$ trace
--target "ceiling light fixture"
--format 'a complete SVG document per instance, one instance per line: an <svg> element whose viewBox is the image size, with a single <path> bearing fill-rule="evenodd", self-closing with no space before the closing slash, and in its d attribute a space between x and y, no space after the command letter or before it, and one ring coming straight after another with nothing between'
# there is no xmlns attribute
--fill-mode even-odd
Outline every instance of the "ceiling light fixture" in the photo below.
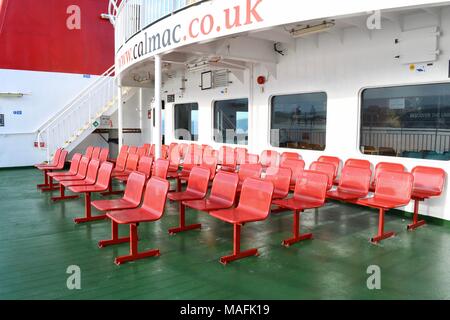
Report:
<svg viewBox="0 0 450 320"><path fill-rule="evenodd" d="M290 33L292 37L297 38L305 36L322 32L326 31L330 29L335 26L335 22L329 22L325 21L322 23L317 25L313 25L313 26L309 25L303 28L299 29L291 29Z"/></svg>

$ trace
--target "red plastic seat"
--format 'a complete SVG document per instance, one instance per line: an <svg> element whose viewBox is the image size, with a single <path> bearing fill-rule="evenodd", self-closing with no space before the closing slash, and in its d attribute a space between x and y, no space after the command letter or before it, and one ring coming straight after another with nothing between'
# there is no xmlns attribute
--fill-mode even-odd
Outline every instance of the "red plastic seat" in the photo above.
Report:
<svg viewBox="0 0 450 320"><path fill-rule="evenodd" d="M128 154L137 154L138 148L137 146L130 146L128 149Z"/></svg>
<svg viewBox="0 0 450 320"><path fill-rule="evenodd" d="M123 150L119 153L117 160L116 158L115 166L113 172L122 172L126 169L125 168L129 153L126 151L129 150L122 147Z"/></svg>
<svg viewBox="0 0 450 320"><path fill-rule="evenodd" d="M408 230L412 230L425 224L425 220L419 220L419 204L420 202L432 197L436 197L441 195L443 190L446 176L446 174L444 170L440 168L421 166L416 166L411 172L414 178L412 196L413 201L414 199L414 208L413 223L408 225L407 228Z"/></svg>
<svg viewBox="0 0 450 320"><path fill-rule="evenodd" d="M130 174L131 172L136 171L138 166L139 160L139 155L137 154L129 154L127 158L126 164L124 170L120 171L114 170L112 174L112 177L122 176L126 176Z"/></svg>
<svg viewBox="0 0 450 320"><path fill-rule="evenodd" d="M51 162L49 163L43 163L33 165L37 168L42 167L56 166L58 163L60 155L63 149L61 148L59 148L56 150Z"/></svg>
<svg viewBox="0 0 450 320"><path fill-rule="evenodd" d="M372 166L370 162L366 160L358 159L349 159L345 162L344 166L351 166L355 167L371 169Z"/></svg>
<svg viewBox="0 0 450 320"><path fill-rule="evenodd" d="M168 172L169 164L170 164L169 160L163 159L160 159L156 160L152 170L152 177L157 177L162 179L166 179Z"/></svg>
<svg viewBox="0 0 450 320"><path fill-rule="evenodd" d="M280 159L280 156L278 152L273 150L265 150L261 153L260 160L259 158L261 165L262 163L263 168L274 167L280 166L279 165Z"/></svg>
<svg viewBox="0 0 450 320"><path fill-rule="evenodd" d="M218 163L220 166L220 170L226 171L229 172L236 172L237 160L236 154L233 148L228 146L223 146L219 148L218 157Z"/></svg>
<svg viewBox="0 0 450 320"><path fill-rule="evenodd" d="M376 243L382 240L393 236L395 232L384 232L384 214L387 210L407 205L410 201L413 187L413 175L406 172L398 172L386 171L381 173L378 178L374 196L366 199L361 199L356 203L366 206L379 209L379 219L378 234L370 239L371 242Z"/></svg>
<svg viewBox="0 0 450 320"><path fill-rule="evenodd" d="M242 186L244 182L247 178L253 178L260 179L263 169L261 164L257 163L253 164L244 164L240 165L238 174L239 178L238 189L237 187L237 192L241 192Z"/></svg>
<svg viewBox="0 0 450 320"><path fill-rule="evenodd" d="M374 191L376 186L376 182L378 178L378 177L381 173L386 171L403 172L405 171L405 167L401 164L397 163L383 162L381 162L376 165L375 170L373 182L371 184L370 191Z"/></svg>
<svg viewBox="0 0 450 320"><path fill-rule="evenodd" d="M215 177L217 170L217 166L218 162L217 158L213 155L209 156L210 155L205 155L202 159L202 163L199 165L203 168L205 168L209 170L210 172L210 180L212 181Z"/></svg>
<svg viewBox="0 0 450 320"><path fill-rule="evenodd" d="M54 179L59 182L61 183L59 184L60 190L60 195L55 197L50 198L54 201L57 201L70 199L74 199L78 198L78 195L72 195L66 196L65 193L65 186L60 182L65 181L80 181L85 179L86 177L90 160L87 156L83 156L80 161L78 168L78 170L75 176L55 176Z"/></svg>
<svg viewBox="0 0 450 320"><path fill-rule="evenodd" d="M136 154L140 157L144 156L146 154L147 150L145 146L140 146L142 147L139 147Z"/></svg>
<svg viewBox="0 0 450 320"><path fill-rule="evenodd" d="M300 213L307 209L318 208L324 206L329 179L327 175L320 172L304 170L298 178L295 187L293 198L272 201L273 203L283 208L292 210L294 214L293 237L285 240L281 243L287 247L297 242L312 238L312 233L300 235Z"/></svg>
<svg viewBox="0 0 450 320"><path fill-rule="evenodd" d="M245 223L265 220L268 216L270 209L274 187L271 182L258 179L248 178L244 182L239 203L236 208L214 211L209 212L211 216L234 225L233 255L221 257L219 261L223 264L226 264L232 261L246 257L258 255L257 248L241 251L240 242L241 227Z"/></svg>
<svg viewBox="0 0 450 320"><path fill-rule="evenodd" d="M48 176L48 173L52 172L55 170L61 170L64 168L66 160L68 155L68 151L64 150L61 150L57 165L53 166L38 166L37 168L43 172L44 176L44 184L39 184L36 186L42 190L44 192L56 190L58 187L53 184L53 178Z"/></svg>
<svg viewBox="0 0 450 320"><path fill-rule="evenodd" d="M101 147L94 147L92 154L91 159L99 160L100 159Z"/></svg>
<svg viewBox="0 0 450 320"><path fill-rule="evenodd" d="M188 207L201 211L208 212L214 210L227 209L233 206L236 194L237 185L239 180L238 174L234 173L220 172L216 174L213 182L210 195L207 199L183 201L183 204Z"/></svg>
<svg viewBox="0 0 450 320"><path fill-rule="evenodd" d="M113 168L113 164L105 161L100 166L98 172L98 176L94 185L90 185L70 186L69 188L72 192L77 193L84 193L85 197L85 217L81 218L75 218L74 221L76 224L104 219L106 219L106 215L94 216L91 215L91 194L94 192L101 192L107 190L108 188ZM93 161L99 161L95 160L90 160Z"/></svg>
<svg viewBox="0 0 450 320"><path fill-rule="evenodd" d="M247 148L241 147L237 147L234 149L236 156L236 161L237 165L240 165L246 163L246 160L248 152Z"/></svg>
<svg viewBox="0 0 450 320"><path fill-rule="evenodd" d="M301 155L295 152L283 152L281 155L280 161L280 165L282 165L285 160L289 159L302 160L302 159Z"/></svg>
<svg viewBox="0 0 450 320"><path fill-rule="evenodd" d="M145 155L149 155L150 150L152 145L147 143L146 143L142 146L144 147L146 151Z"/></svg>
<svg viewBox="0 0 450 320"><path fill-rule="evenodd" d="M288 194L290 189L290 185L292 172L289 168L274 167L270 167L266 169L266 173L265 180L270 181L274 184L273 199L281 199L286 198Z"/></svg>
<svg viewBox="0 0 450 320"><path fill-rule="evenodd" d="M115 164L115 168L117 166L116 162L119 160L117 159L124 156L124 155L128 156L128 152L129 146L127 145L122 145L122 147L121 147L117 158L115 159L110 159L107 161L111 162Z"/></svg>
<svg viewBox="0 0 450 320"><path fill-rule="evenodd" d="M203 199L206 195L208 188L210 173L209 169L198 167L194 167L191 171L188 181L186 190L181 192L177 192L169 193L168 198L173 201L179 201L179 218L180 223L179 227L169 229L169 233L173 234L189 230L196 229L201 227L201 225L197 224L186 226L185 223L185 206L182 201L193 200L198 200Z"/></svg>
<svg viewBox="0 0 450 320"><path fill-rule="evenodd" d="M76 175L78 171L78 169L82 156L81 154L77 153L73 155L73 156L70 163L70 167L68 171L64 172L50 172L47 174L48 176L53 178L57 176L60 177L72 177Z"/></svg>
<svg viewBox="0 0 450 320"><path fill-rule="evenodd" d="M302 160L298 158L297 159L293 158L286 158L285 160L281 162L280 167L290 169L292 174L291 173L290 190L295 190L296 180L301 176L305 166L305 162Z"/></svg>
<svg viewBox="0 0 450 320"><path fill-rule="evenodd" d="M342 174L340 180L339 185L336 190L331 190L327 192L327 197L332 199L346 201L353 201L364 197L368 195L371 176L371 170L367 168L356 167L352 166L345 166L342 171Z"/></svg>
<svg viewBox="0 0 450 320"><path fill-rule="evenodd" d="M107 148L102 148L100 152L99 157L100 162L103 162L108 160L109 154L109 149Z"/></svg>
<svg viewBox="0 0 450 320"><path fill-rule="evenodd" d="M161 148L161 158L164 159L168 159L169 155L169 147L166 145L162 145Z"/></svg>
<svg viewBox="0 0 450 320"><path fill-rule="evenodd" d="M330 190L333 186L336 169L335 165L330 162L322 162L316 161L311 163L309 170L314 171L316 171L324 174L327 175L328 179L327 190Z"/></svg>
<svg viewBox="0 0 450 320"><path fill-rule="evenodd" d="M103 212L137 208L141 202L142 196L147 178L144 174L136 172L132 172L129 177L127 185L126 186L123 198L118 199L104 200L97 200L92 202L92 206L99 210Z"/></svg>
<svg viewBox="0 0 450 320"><path fill-rule="evenodd" d="M92 158L93 150L94 152L94 147L92 146L88 146L86 149L85 154L84 156L88 158L90 160Z"/></svg>
<svg viewBox="0 0 450 320"><path fill-rule="evenodd" d="M116 211L107 213L107 217L111 219L112 227L112 239L100 241L98 244L100 248L110 245L118 244L126 242L130 242L130 251L129 255L122 256L115 258L115 263L119 265L126 262L153 256L159 256L161 252L157 249L149 250L142 252L138 252L138 236L137 229L139 223L146 222L156 221L160 219L164 213L166 199L169 188L169 181L153 177L147 183L142 207L134 209ZM118 224L130 224L130 233L128 237L119 238L118 231Z"/></svg>
<svg viewBox="0 0 450 320"><path fill-rule="evenodd" d="M173 178L176 178L178 170L180 166L181 162L181 153L180 149L181 149L180 145L176 144L173 143L169 149L169 151L168 158L170 162L169 169L169 176Z"/></svg>
<svg viewBox="0 0 450 320"><path fill-rule="evenodd" d="M189 145L185 143L180 143L178 146L178 148L180 155L181 158L184 158L188 151Z"/></svg>
<svg viewBox="0 0 450 320"><path fill-rule="evenodd" d="M328 156L320 156L317 161L320 162L330 163L334 165L335 167L335 171L334 175L333 180L336 180L339 175L340 170L342 165L342 161L338 157Z"/></svg>
<svg viewBox="0 0 450 320"><path fill-rule="evenodd" d="M97 174L100 166L100 162L96 159L92 159L89 163L86 176L85 179L81 180L60 180L60 185L63 185L64 187L79 186L94 185L97 179Z"/></svg>

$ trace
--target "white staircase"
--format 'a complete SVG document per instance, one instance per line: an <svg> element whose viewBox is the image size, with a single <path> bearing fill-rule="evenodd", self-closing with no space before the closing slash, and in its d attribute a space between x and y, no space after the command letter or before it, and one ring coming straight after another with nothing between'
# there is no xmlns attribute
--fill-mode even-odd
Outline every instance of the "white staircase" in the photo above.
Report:
<svg viewBox="0 0 450 320"><path fill-rule="evenodd" d="M58 147L70 151L74 148L96 129L100 123L100 117L103 115L110 115L117 110L117 101L118 89L114 75L114 66L112 66L66 105L63 109L46 122L38 131L37 138L37 145L40 150L45 149L48 162ZM122 88L122 94L125 95L130 91L130 88Z"/></svg>

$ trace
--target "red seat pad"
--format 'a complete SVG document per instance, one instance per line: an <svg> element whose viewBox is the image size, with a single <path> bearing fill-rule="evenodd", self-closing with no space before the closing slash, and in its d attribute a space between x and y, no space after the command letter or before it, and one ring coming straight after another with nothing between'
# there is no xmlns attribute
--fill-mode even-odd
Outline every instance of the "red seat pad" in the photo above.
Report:
<svg viewBox="0 0 450 320"><path fill-rule="evenodd" d="M84 185L82 186L70 186L69 189L70 190L73 192L77 193L94 192L98 192L105 191L106 189L106 188L102 186L90 185Z"/></svg>
<svg viewBox="0 0 450 320"><path fill-rule="evenodd" d="M214 211L210 211L210 215L219 219L226 222L234 224L237 223L244 223L264 220L258 212L253 212L249 210L245 210L241 208L233 208L233 209Z"/></svg>
<svg viewBox="0 0 450 320"><path fill-rule="evenodd" d="M85 178L85 176L76 174L78 175L72 176L56 176L53 178L57 181L75 181L84 180Z"/></svg>
<svg viewBox="0 0 450 320"><path fill-rule="evenodd" d="M101 211L109 211L121 209L130 209L134 208L138 206L138 203L137 205L129 201L125 200L121 198L122 199L102 200L97 200L92 202L92 205L97 209Z"/></svg>
<svg viewBox="0 0 450 320"><path fill-rule="evenodd" d="M338 200L353 200L365 197L368 194L364 193L357 193L346 191L333 190L327 192L327 197L330 198Z"/></svg>
<svg viewBox="0 0 450 320"><path fill-rule="evenodd" d="M376 199L372 197L373 198L362 199L358 200L357 203L358 204L371 207L373 208L377 208L390 209L405 206L409 203L403 203L396 201L392 201L385 199Z"/></svg>
<svg viewBox="0 0 450 320"><path fill-rule="evenodd" d="M226 201L215 200L207 199L203 199L201 200L196 200L184 201L183 204L187 206L196 210L203 211L209 211L222 209L232 207L232 203L231 205Z"/></svg>
<svg viewBox="0 0 450 320"><path fill-rule="evenodd" d="M274 199L273 204L283 206L281 207L287 208L293 210L303 210L307 209L318 208L323 206L323 201L311 201L299 200L294 198L290 198L288 199L279 200L275 200Z"/></svg>
<svg viewBox="0 0 450 320"><path fill-rule="evenodd" d="M95 181L90 182L92 181L80 180L68 180L64 181L60 181L61 184L65 187L86 186L90 185L94 185L95 183Z"/></svg>
<svg viewBox="0 0 450 320"><path fill-rule="evenodd" d="M125 210L110 212L107 213L107 217L108 217L117 223L122 224L128 224L142 222L147 222L159 220L162 214L155 212L153 212L143 208L138 208L136 209Z"/></svg>
<svg viewBox="0 0 450 320"><path fill-rule="evenodd" d="M167 197L171 200L176 201L191 200L195 200L203 198L205 195L199 192L197 192L186 190L188 191L168 193Z"/></svg>

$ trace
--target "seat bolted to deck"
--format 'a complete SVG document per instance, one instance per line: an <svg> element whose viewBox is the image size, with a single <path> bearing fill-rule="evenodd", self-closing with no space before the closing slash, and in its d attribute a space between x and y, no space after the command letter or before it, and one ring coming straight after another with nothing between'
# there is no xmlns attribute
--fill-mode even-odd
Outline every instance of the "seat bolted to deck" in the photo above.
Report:
<svg viewBox="0 0 450 320"><path fill-rule="evenodd" d="M160 255L159 249L154 249L141 252L138 251L138 235L137 230L139 223L146 222L151 222L159 220L163 216L164 212L167 195L169 188L169 181L159 178L153 177L147 182L143 204L140 208L108 212L107 217L111 220L112 226L112 239L99 241L99 247L102 248L109 245L122 243L130 241L130 254L115 258L115 262L118 266L123 263L139 259ZM125 237L119 238L118 231L118 224L128 224L130 227L129 237Z"/></svg>

